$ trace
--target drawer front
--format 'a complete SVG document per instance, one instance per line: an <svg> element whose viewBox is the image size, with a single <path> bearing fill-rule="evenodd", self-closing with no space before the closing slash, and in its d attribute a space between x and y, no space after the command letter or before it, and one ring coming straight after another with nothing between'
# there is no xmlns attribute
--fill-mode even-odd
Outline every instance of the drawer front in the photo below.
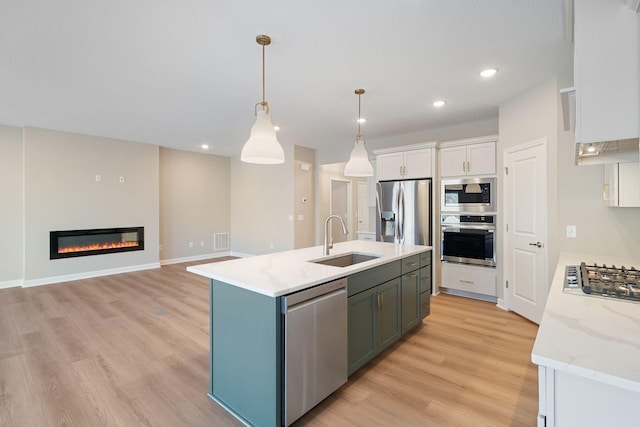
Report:
<svg viewBox="0 0 640 427"><path fill-rule="evenodd" d="M398 277L401 275L401 262L404 260L399 260L376 267L348 276L347 281L348 296L354 295L361 292Z"/></svg>
<svg viewBox="0 0 640 427"><path fill-rule="evenodd" d="M430 313L430 294L427 292L420 294L420 318L423 319L429 315Z"/></svg>
<svg viewBox="0 0 640 427"><path fill-rule="evenodd" d="M402 269L401 273L404 274L414 271L420 268L420 254L408 257L401 260L402 264Z"/></svg>
<svg viewBox="0 0 640 427"><path fill-rule="evenodd" d="M427 266L431 266L432 262L431 260L432 258L432 253L431 251L427 251L420 254L419 253L420 263L420 268L423 268Z"/></svg>
<svg viewBox="0 0 640 427"><path fill-rule="evenodd" d="M426 292L431 293L431 266L426 266L428 267L421 268L420 271L420 293L422 293Z"/></svg>
<svg viewBox="0 0 640 427"><path fill-rule="evenodd" d="M497 272L492 268L471 266L449 263L442 263L442 287L492 296L497 296L497 289L496 285L497 279Z"/></svg>

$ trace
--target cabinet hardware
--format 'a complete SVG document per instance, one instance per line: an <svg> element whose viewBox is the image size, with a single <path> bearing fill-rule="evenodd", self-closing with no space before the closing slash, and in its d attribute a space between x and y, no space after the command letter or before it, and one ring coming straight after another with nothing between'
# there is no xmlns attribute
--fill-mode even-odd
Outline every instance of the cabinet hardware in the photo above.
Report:
<svg viewBox="0 0 640 427"><path fill-rule="evenodd" d="M416 278L417 276L418 275L414 273L412 274L408 274L407 277L410 278Z"/></svg>
<svg viewBox="0 0 640 427"><path fill-rule="evenodd" d="M470 161L465 162L467 163L467 167L466 169L467 173L471 172L470 169Z"/></svg>
<svg viewBox="0 0 640 427"><path fill-rule="evenodd" d="M460 279L459 281L462 283L472 284L475 282L471 281Z"/></svg>
<svg viewBox="0 0 640 427"><path fill-rule="evenodd" d="M466 172L466 161L463 161L463 172Z"/></svg>
<svg viewBox="0 0 640 427"><path fill-rule="evenodd" d="M382 308L381 298L381 294L379 293L377 293L376 296L376 308L377 310L381 310Z"/></svg>
<svg viewBox="0 0 640 427"><path fill-rule="evenodd" d="M417 265L419 263L415 262L409 262L405 264L408 265L406 266L412 267Z"/></svg>

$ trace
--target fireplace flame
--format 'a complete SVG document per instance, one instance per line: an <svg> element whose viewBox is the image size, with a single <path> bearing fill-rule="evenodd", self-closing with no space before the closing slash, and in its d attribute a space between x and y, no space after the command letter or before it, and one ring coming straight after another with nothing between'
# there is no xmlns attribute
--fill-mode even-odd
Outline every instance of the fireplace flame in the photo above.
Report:
<svg viewBox="0 0 640 427"><path fill-rule="evenodd" d="M57 253L68 253L89 251L111 249L123 248L130 247L134 247L139 245L137 241L130 241L126 242L114 242L99 244L93 244L81 246L74 246L59 248Z"/></svg>

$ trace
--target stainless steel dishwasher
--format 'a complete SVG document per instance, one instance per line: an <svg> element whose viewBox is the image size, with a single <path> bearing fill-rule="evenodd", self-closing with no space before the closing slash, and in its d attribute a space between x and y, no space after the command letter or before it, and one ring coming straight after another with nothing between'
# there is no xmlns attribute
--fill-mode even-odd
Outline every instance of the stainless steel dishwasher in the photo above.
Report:
<svg viewBox="0 0 640 427"><path fill-rule="evenodd" d="M282 302L282 312L284 316L284 393L283 424L288 426L332 393L348 380L348 354L347 339L348 329L347 279L343 278L283 297Z"/></svg>

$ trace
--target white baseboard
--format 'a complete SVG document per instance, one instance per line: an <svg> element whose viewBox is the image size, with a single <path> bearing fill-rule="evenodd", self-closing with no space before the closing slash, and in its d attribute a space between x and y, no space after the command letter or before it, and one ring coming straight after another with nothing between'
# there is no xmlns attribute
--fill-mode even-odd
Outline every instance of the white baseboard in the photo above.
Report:
<svg viewBox="0 0 640 427"><path fill-rule="evenodd" d="M23 280L9 280L11 281L6 281L0 282L0 289L2 289L14 287L21 287L23 284Z"/></svg>
<svg viewBox="0 0 640 427"><path fill-rule="evenodd" d="M149 264L144 264L132 266L94 271L60 276L56 276L29 280L25 280L22 285L24 287L28 287L45 285L91 278L136 271L158 268L160 267L160 263L151 263Z"/></svg>
<svg viewBox="0 0 640 427"><path fill-rule="evenodd" d="M505 311L509 311L509 310L505 305L505 303L503 299L502 298L498 298L497 302L497 306Z"/></svg>
<svg viewBox="0 0 640 427"><path fill-rule="evenodd" d="M188 257L176 258L172 259L160 260L160 265L167 265L188 262L196 261L215 258L230 256L230 252L219 252L207 254Z"/></svg>

